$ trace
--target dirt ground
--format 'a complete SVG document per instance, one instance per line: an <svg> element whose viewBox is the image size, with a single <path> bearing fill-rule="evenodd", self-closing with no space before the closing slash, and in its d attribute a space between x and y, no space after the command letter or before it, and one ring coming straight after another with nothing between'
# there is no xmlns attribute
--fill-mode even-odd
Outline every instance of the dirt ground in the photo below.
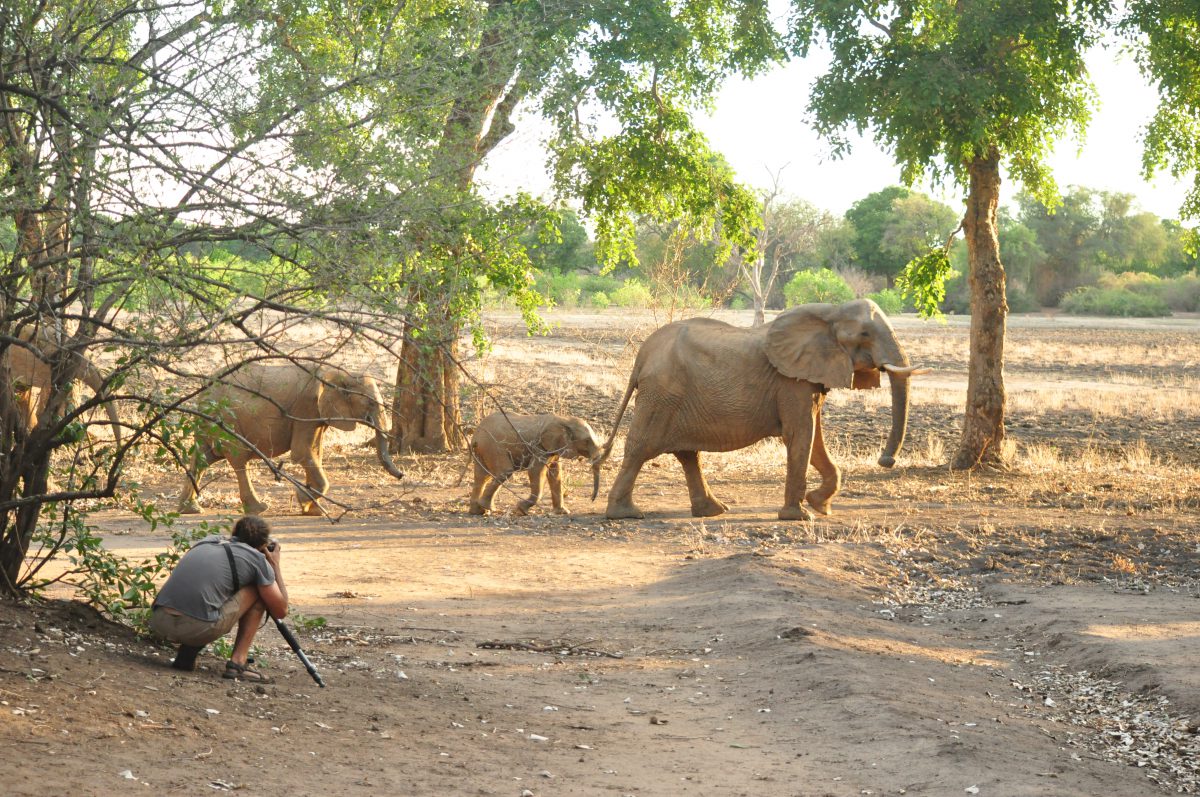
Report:
<svg viewBox="0 0 1200 797"><path fill-rule="evenodd" d="M588 503L589 474L583 463L566 463L571 516L467 516L461 455L407 457L403 483L384 475L356 436L333 437L327 457L336 521L298 516L287 485L256 478L270 503L299 639L329 686L319 689L271 626L257 636L258 656L276 684L258 686L221 679L222 660L209 648L195 674L166 668L172 652L104 620L60 587L34 606L0 605L0 745L5 793L14 795L245 794L552 795L1151 795L1200 789L1200 401L1196 397L1200 318L1142 324L1014 317L1007 360L1013 461L1006 471L964 474L943 467L957 439L965 390L966 320L937 325L904 318L896 326L913 359L936 370L914 389L909 445L894 471L873 465L888 429L888 392L831 395L825 426L846 481L830 515L808 523L780 523L784 451L774 442L706 460L706 474L731 511L719 518L692 519L679 466L667 456L645 468L636 492L645 521L607 521L603 499ZM507 313L489 318L494 350L471 364L467 419L490 409L488 394L518 411L571 410L606 435L638 342L666 317L557 313L551 337L528 338ZM170 538L125 509L100 506L92 517L109 547L138 560L155 554ZM180 527L235 517L237 487L222 465L203 486L204 515L179 520ZM143 464L137 476L146 498L172 502L181 476ZM381 362L364 352L355 364L383 372ZM520 489L498 494L497 506L512 507Z"/></svg>

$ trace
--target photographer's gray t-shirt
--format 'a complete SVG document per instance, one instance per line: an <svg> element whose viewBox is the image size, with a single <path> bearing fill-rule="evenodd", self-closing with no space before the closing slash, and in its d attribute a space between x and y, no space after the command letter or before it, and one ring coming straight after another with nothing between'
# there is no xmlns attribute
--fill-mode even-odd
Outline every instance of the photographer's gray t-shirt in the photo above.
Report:
<svg viewBox="0 0 1200 797"><path fill-rule="evenodd" d="M220 537L214 536L199 541L182 557L157 595L153 605L168 607L188 616L208 622L219 619L221 607L234 595L233 579L229 566L229 559L224 549L227 544L231 548L238 571L238 582L242 588L250 585L265 586L275 583L275 575L272 567L263 553L239 541L227 541Z"/></svg>

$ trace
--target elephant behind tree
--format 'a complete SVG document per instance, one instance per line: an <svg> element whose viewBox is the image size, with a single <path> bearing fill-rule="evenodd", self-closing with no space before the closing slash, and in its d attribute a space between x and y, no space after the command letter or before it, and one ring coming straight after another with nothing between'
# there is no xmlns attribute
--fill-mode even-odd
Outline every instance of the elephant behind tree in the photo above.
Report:
<svg viewBox="0 0 1200 797"><path fill-rule="evenodd" d="M210 406L222 425L236 436L198 436L192 474L185 477L177 511L187 515L201 511L196 500L199 478L204 469L221 458L227 459L236 473L244 512L259 515L269 508L255 493L245 467L251 460L290 452L292 460L305 470L305 484L295 489L303 515L322 515L317 499L325 494L329 483L322 466L322 439L329 426L348 432L361 422L375 429L375 446L381 466L398 480L404 475L391 460L382 429L382 402L377 384L372 377L329 366L307 367L292 363L275 365L245 364L201 394L202 406Z"/></svg>
<svg viewBox="0 0 1200 797"><path fill-rule="evenodd" d="M22 422L27 430L35 428L51 400L52 362L66 352L44 329L35 332L26 327L18 335L19 342L10 343L4 351L3 362L8 368L12 392ZM73 351L69 356L73 361L77 380L84 383L100 398L106 393L105 378L92 362L82 354ZM115 442L119 446L122 440L120 420L113 402L107 401L102 405L112 427Z"/></svg>
<svg viewBox="0 0 1200 797"><path fill-rule="evenodd" d="M811 519L811 514L801 503L805 500L820 513L829 513L831 500L840 488L840 471L829 458L822 436L821 408L828 389L879 387L881 369L889 372L892 396L892 428L878 463L891 468L905 436L908 407L908 377L922 370L911 367L884 313L873 301L863 299L839 305L811 304L788 309L767 325L746 329L709 319L697 318L669 324L651 334L639 350L624 398L601 459L608 457L623 415L635 390L638 401L625 446L624 459L610 490L606 516L613 519L644 516L631 500L634 484L643 463L663 453L673 453L683 466L694 516L715 516L728 508L713 495L701 471L700 452L738 450L769 436L781 437L787 449L787 472L780 520ZM806 472L811 461L823 478L819 486L806 494Z"/></svg>
<svg viewBox="0 0 1200 797"><path fill-rule="evenodd" d="M584 421L575 417L550 414L529 415L495 412L483 419L476 428L470 446L470 452L474 465L474 479L469 508L471 514L484 514L491 510L494 493L515 471L528 470L531 494L517 504L518 511L524 515L541 499L543 476L549 485L553 510L561 515L569 512L563 501L560 465L561 458L587 458L591 464L593 473L592 501L598 493L602 449L591 427Z"/></svg>

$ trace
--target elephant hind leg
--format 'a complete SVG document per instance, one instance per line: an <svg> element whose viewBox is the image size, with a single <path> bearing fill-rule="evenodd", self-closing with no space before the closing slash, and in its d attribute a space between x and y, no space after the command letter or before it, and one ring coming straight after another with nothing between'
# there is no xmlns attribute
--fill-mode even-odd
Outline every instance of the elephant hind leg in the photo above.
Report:
<svg viewBox="0 0 1200 797"><path fill-rule="evenodd" d="M674 452L683 469L685 475L691 503L691 512L694 517L710 517L720 515L727 511L728 507L713 495L704 477L701 468L699 451Z"/></svg>
<svg viewBox="0 0 1200 797"><path fill-rule="evenodd" d="M821 514L828 515L831 511L831 499L841 488L841 474L839 469L831 460L823 441L821 411L819 406L815 418L815 428L811 462L823 478L820 485L807 493L806 500L812 508Z"/></svg>
<svg viewBox="0 0 1200 797"><path fill-rule="evenodd" d="M490 495L486 505L481 501L486 486L490 485L492 478L491 474L478 458L478 454L473 452L474 468L473 482L469 504L469 514L476 515L483 515L491 509Z"/></svg>
<svg viewBox="0 0 1200 797"><path fill-rule="evenodd" d="M498 472L491 472L481 463L477 461L475 466L476 470L475 481L469 513L473 514L482 515L492 511L494 495L511 474L511 470L502 470Z"/></svg>
<svg viewBox="0 0 1200 797"><path fill-rule="evenodd" d="M632 491L641 468L649 457L632 451L627 447L621 466L610 488L605 516L610 519L644 519L644 513L632 502Z"/></svg>

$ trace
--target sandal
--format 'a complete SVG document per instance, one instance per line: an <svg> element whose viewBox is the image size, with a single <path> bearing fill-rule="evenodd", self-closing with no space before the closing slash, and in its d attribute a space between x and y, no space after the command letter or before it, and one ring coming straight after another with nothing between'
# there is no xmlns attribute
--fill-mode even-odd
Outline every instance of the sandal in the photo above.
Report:
<svg viewBox="0 0 1200 797"><path fill-rule="evenodd" d="M273 682L270 677L256 670L250 668L249 664L243 665L230 660L227 662L223 677L227 679L244 680L248 682L263 684L269 684Z"/></svg>

